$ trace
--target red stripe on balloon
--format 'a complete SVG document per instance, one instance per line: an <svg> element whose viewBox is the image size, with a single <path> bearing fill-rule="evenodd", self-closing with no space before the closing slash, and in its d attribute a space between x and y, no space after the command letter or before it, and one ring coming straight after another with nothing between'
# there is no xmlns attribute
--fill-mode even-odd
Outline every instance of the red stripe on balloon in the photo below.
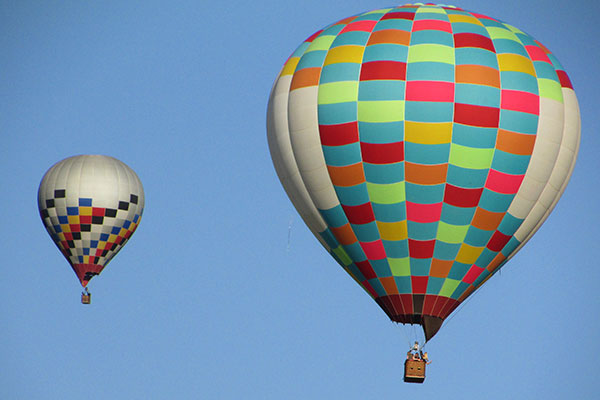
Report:
<svg viewBox="0 0 600 400"><path fill-rule="evenodd" d="M406 83L406 101L425 101L448 102L454 102L454 82L420 81L410 81Z"/></svg>
<svg viewBox="0 0 600 400"><path fill-rule="evenodd" d="M333 146L338 146L359 142L358 124L357 120L347 123L331 125L319 125L320 140L322 145Z"/></svg>
<svg viewBox="0 0 600 400"><path fill-rule="evenodd" d="M395 310L397 310L399 314L406 314L407 312L405 308L405 305L403 304L401 296L397 294L394 294L389 296Z"/></svg>
<svg viewBox="0 0 600 400"><path fill-rule="evenodd" d="M492 40L488 37L474 33L458 33L454 35L455 47L458 48L470 47L477 48L485 49L490 51L495 52L495 49Z"/></svg>
<svg viewBox="0 0 600 400"><path fill-rule="evenodd" d="M355 263L359 270L363 275L365 279L373 279L377 277L377 276L368 260L356 262Z"/></svg>
<svg viewBox="0 0 600 400"><path fill-rule="evenodd" d="M482 127L498 127L499 125L500 109L498 108L474 105L468 104L456 103L454 111L454 122L467 125Z"/></svg>
<svg viewBox="0 0 600 400"><path fill-rule="evenodd" d="M412 29L413 32L417 31L428 30L444 31L445 32L452 33L451 23L447 21L435 20L418 20L414 22Z"/></svg>
<svg viewBox="0 0 600 400"><path fill-rule="evenodd" d="M503 248L508 242L512 236L506 235L500 232L501 231L496 231L491 238L486 247L491 250L497 252L501 251Z"/></svg>
<svg viewBox="0 0 600 400"><path fill-rule="evenodd" d="M366 143L362 142L360 143L363 162L374 164L386 164L404 161L404 142L378 144Z"/></svg>
<svg viewBox="0 0 600 400"><path fill-rule="evenodd" d="M415 203L407 201L406 203L407 211L407 219L414 222L427 223L435 222L439 221L441 215L442 207L443 203L425 204Z"/></svg>
<svg viewBox="0 0 600 400"><path fill-rule="evenodd" d="M485 187L495 192L505 194L516 194L524 178L524 175L513 175L500 172L496 170L490 169L488 175Z"/></svg>
<svg viewBox="0 0 600 400"><path fill-rule="evenodd" d="M460 303L456 300L449 298L448 299L442 310L441 314L441 318L445 318L457 308Z"/></svg>
<svg viewBox="0 0 600 400"><path fill-rule="evenodd" d="M474 207L478 204L484 188L463 188L447 184L445 188L444 198L444 202L451 205L459 207Z"/></svg>
<svg viewBox="0 0 600 400"><path fill-rule="evenodd" d="M551 64L551 62L544 50L537 46L533 45L532 45L525 46L526 50L527 50L528 54L532 61L541 61L546 62Z"/></svg>
<svg viewBox="0 0 600 400"><path fill-rule="evenodd" d="M421 259L432 258L433 256L436 239L430 240L425 241L421 240L408 239L409 249L409 253L410 257L415 258Z"/></svg>
<svg viewBox="0 0 600 400"><path fill-rule="evenodd" d="M473 265L469 270L463 279L463 282L470 284L472 284L479 276L484 269L479 267L475 265Z"/></svg>
<svg viewBox="0 0 600 400"><path fill-rule="evenodd" d="M402 19L413 20L416 13L412 12L387 12L381 19L381 20L394 19Z"/></svg>
<svg viewBox="0 0 600 400"><path fill-rule="evenodd" d="M379 295L377 293L368 281L369 280L364 280L366 281L361 282L362 284L365 288L371 295L374 299L375 298Z"/></svg>
<svg viewBox="0 0 600 400"><path fill-rule="evenodd" d="M436 297L438 296L431 295L427 295L426 293L423 305L423 315L432 315L434 304L435 306Z"/></svg>
<svg viewBox="0 0 600 400"><path fill-rule="evenodd" d="M383 244L381 240L370 242L359 242L368 259L371 260L380 260L386 258L386 253Z"/></svg>
<svg viewBox="0 0 600 400"><path fill-rule="evenodd" d="M366 203L361 205L353 206L341 205L350 223L355 224L363 224L371 222L375 220L374 214L370 203Z"/></svg>
<svg viewBox="0 0 600 400"><path fill-rule="evenodd" d="M406 314L408 315L413 314L413 307L412 294L400 294L400 297Z"/></svg>
<svg viewBox="0 0 600 400"><path fill-rule="evenodd" d="M573 89L573 86L571 81L566 72L561 70L556 70L561 86L561 87L566 88L564 87Z"/></svg>
<svg viewBox="0 0 600 400"><path fill-rule="evenodd" d="M539 115L540 104L539 103L539 95L521 91L509 90L502 90L501 99L501 109L523 112L531 114Z"/></svg>
<svg viewBox="0 0 600 400"><path fill-rule="evenodd" d="M438 296L431 315L437 316L441 316L442 309L443 309L447 301L447 297Z"/></svg>
<svg viewBox="0 0 600 400"><path fill-rule="evenodd" d="M372 61L361 64L360 81L375 80L406 80L406 70L407 66L405 62L389 61Z"/></svg>
<svg viewBox="0 0 600 400"><path fill-rule="evenodd" d="M373 29L377 22L378 21L366 20L359 20L361 21L356 21L352 22L347 25L342 30L338 35L340 35L346 32L359 31L367 32L371 32Z"/></svg>
<svg viewBox="0 0 600 400"><path fill-rule="evenodd" d="M412 290L414 294L425 294L427 289L428 277L429 276L411 276Z"/></svg>

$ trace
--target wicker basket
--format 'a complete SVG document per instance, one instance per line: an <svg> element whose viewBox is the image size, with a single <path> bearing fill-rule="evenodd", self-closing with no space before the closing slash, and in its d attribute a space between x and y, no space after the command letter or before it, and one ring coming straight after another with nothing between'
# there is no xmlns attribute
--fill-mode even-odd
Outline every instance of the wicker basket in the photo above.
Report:
<svg viewBox="0 0 600 400"><path fill-rule="evenodd" d="M422 383L425 379L425 373L426 365L425 361L421 360L408 359L405 361L404 376L404 382Z"/></svg>

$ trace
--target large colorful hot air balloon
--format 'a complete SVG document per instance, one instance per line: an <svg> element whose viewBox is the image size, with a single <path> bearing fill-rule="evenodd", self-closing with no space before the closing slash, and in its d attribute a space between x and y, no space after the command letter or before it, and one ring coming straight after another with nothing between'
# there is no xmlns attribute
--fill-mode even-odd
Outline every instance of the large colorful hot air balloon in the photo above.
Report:
<svg viewBox="0 0 600 400"><path fill-rule="evenodd" d="M144 207L144 194L142 184L134 171L122 162L112 157L101 155L79 155L62 160L50 168L42 179L38 193L38 205L42 220L50 236L70 264L86 291L82 299L85 303L89 299L86 288L91 278L100 273L107 264L119 251L128 240L139 225Z"/></svg>
<svg viewBox="0 0 600 400"><path fill-rule="evenodd" d="M307 38L288 59L273 86L268 107L268 140L275 169L288 196L312 232L337 261L381 307L393 321L423 325L426 341L435 335L446 317L500 268L531 238L557 203L571 175L579 145L580 125L578 103L570 81L559 61L548 49L523 31L495 19L451 6L407 5L367 12L338 21Z"/></svg>

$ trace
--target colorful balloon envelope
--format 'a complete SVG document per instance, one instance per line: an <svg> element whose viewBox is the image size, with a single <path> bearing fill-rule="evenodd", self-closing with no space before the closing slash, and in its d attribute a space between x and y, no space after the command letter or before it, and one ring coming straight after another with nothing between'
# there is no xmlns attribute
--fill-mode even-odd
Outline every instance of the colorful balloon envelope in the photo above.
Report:
<svg viewBox="0 0 600 400"><path fill-rule="evenodd" d="M288 196L312 232L337 261L381 307L393 321L423 325L426 339L432 338L452 311L506 263L535 233L553 209L564 190L573 169L579 145L580 123L578 104L570 80L555 56L543 45L519 29L495 19L451 6L407 5L367 12L338 21L307 38L287 60L273 87L269 101L267 119L268 141L275 169Z"/></svg>
<svg viewBox="0 0 600 400"><path fill-rule="evenodd" d="M79 155L60 161L47 171L40 184L38 195L38 205L42 220L50 236L73 269L84 288L93 276L99 274L108 263L121 249L139 225L144 207L144 194L142 184L134 171L122 162L112 157L101 155Z"/></svg>

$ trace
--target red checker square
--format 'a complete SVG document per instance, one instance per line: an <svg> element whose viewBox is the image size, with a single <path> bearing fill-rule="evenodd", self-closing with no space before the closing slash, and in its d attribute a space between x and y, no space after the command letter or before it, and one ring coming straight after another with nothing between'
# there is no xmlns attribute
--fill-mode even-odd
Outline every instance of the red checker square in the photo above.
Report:
<svg viewBox="0 0 600 400"><path fill-rule="evenodd" d="M358 124L357 120L347 123L331 125L319 125L319 130L321 142L322 145L333 146L347 145L347 144L359 142Z"/></svg>
<svg viewBox="0 0 600 400"><path fill-rule="evenodd" d="M446 102L454 102L454 82L426 81L410 81L406 83L406 101L423 101Z"/></svg>
<svg viewBox="0 0 600 400"><path fill-rule="evenodd" d="M561 86L561 87L566 88L564 87L573 89L573 86L568 76L565 71L560 70L556 70Z"/></svg>
<svg viewBox="0 0 600 400"><path fill-rule="evenodd" d="M397 311L398 315L406 314L406 310L404 309L404 305L402 302L400 295L396 294L393 294L389 296L393 306L396 311Z"/></svg>
<svg viewBox="0 0 600 400"><path fill-rule="evenodd" d="M63 234L65 238L65 240L73 240L73 238L72 233L68 232L63 232Z"/></svg>
<svg viewBox="0 0 600 400"><path fill-rule="evenodd" d="M534 41L542 50L548 54L552 53L543 45L543 44L538 41L534 39Z"/></svg>
<svg viewBox="0 0 600 400"><path fill-rule="evenodd" d="M446 312L446 316L452 313L460 304L459 300L449 299L448 303L446 305L444 312Z"/></svg>
<svg viewBox="0 0 600 400"><path fill-rule="evenodd" d="M81 224L91 224L92 218L92 216L90 215L80 215L79 219Z"/></svg>
<svg viewBox="0 0 600 400"><path fill-rule="evenodd" d="M472 284L479 276L484 269L479 267L475 265L473 265L466 274L463 279L463 282L470 284Z"/></svg>
<svg viewBox="0 0 600 400"><path fill-rule="evenodd" d="M388 295L384 295L386 296L381 296L376 299L377 303L383 308L386 313L390 318L395 315L397 314L397 313L391 300Z"/></svg>
<svg viewBox="0 0 600 400"><path fill-rule="evenodd" d="M439 221L441 215L443 203L425 204L415 203L407 201L406 200L407 218L410 221L422 223L430 223Z"/></svg>
<svg viewBox="0 0 600 400"><path fill-rule="evenodd" d="M413 313L413 307L412 294L399 294L400 298L403 305L403 308L406 314L409 315Z"/></svg>
<svg viewBox="0 0 600 400"><path fill-rule="evenodd" d="M96 251L95 256L98 257L102 256L103 249L98 249L100 248L96 249Z"/></svg>
<svg viewBox="0 0 600 400"><path fill-rule="evenodd" d="M502 90L501 97L501 108L514 111L518 111L531 114L539 115L540 104L539 103L539 96L535 94L521 91L511 90Z"/></svg>
<svg viewBox="0 0 600 400"><path fill-rule="evenodd" d="M445 188L444 198L444 202L451 205L459 207L474 207L478 204L484 188L463 188L459 187L449 184L447 184Z"/></svg>
<svg viewBox="0 0 600 400"><path fill-rule="evenodd" d="M81 228L79 224L69 224L70 230L72 232L81 232Z"/></svg>
<svg viewBox="0 0 600 400"><path fill-rule="evenodd" d="M428 240L422 240L408 239L409 249L409 255L414 258L421 259L425 259L434 257L433 256L436 239ZM413 289L414 292L414 286Z"/></svg>
<svg viewBox="0 0 600 400"><path fill-rule="evenodd" d="M374 289L368 281L369 280L364 280L366 281L361 282L364 287L370 294L373 298L377 298L378 296L377 292Z"/></svg>
<svg viewBox="0 0 600 400"><path fill-rule="evenodd" d="M374 214L370 203L366 203L361 205L353 206L341 205L350 223L355 224L363 224L371 222L375 220Z"/></svg>
<svg viewBox="0 0 600 400"><path fill-rule="evenodd" d="M428 276L412 276L411 279L412 286L412 290L414 294L425 294L427 289L428 280Z"/></svg>
<svg viewBox="0 0 600 400"><path fill-rule="evenodd" d="M405 12L401 11L403 12L389 12L384 15L381 19L381 20L392 19L402 19L413 20L416 13L412 12Z"/></svg>
<svg viewBox="0 0 600 400"><path fill-rule="evenodd" d="M117 244L120 244L123 239L123 237L122 236L118 236L116 237L114 242Z"/></svg>
<svg viewBox="0 0 600 400"><path fill-rule="evenodd" d="M355 262L356 265L365 278L366 279L368 280L376 278L377 276L368 260L363 261Z"/></svg>
<svg viewBox="0 0 600 400"><path fill-rule="evenodd" d="M371 260L380 260L386 258L386 253L383 244L381 240L370 242L359 242L368 259Z"/></svg>
<svg viewBox="0 0 600 400"><path fill-rule="evenodd" d="M488 37L481 35L473 33L458 33L454 35L455 46L456 48L471 47L485 49L490 51L495 52L495 49L492 40Z"/></svg>
<svg viewBox="0 0 600 400"><path fill-rule="evenodd" d="M438 297L434 295L430 295L426 294L425 297L423 307L423 314L426 315L432 315L433 313L433 309L435 305L437 298Z"/></svg>
<svg viewBox="0 0 600 400"><path fill-rule="evenodd" d="M481 127L489 127L496 128L499 126L500 108L481 106L468 104L456 103L454 113L454 122L466 125Z"/></svg>
<svg viewBox="0 0 600 400"><path fill-rule="evenodd" d="M105 208L93 207L92 210L92 216L98 216L103 217L105 214Z"/></svg>
<svg viewBox="0 0 600 400"><path fill-rule="evenodd" d="M360 142L361 150L363 162L374 164L386 164L404 161L404 142L376 144Z"/></svg>
<svg viewBox="0 0 600 400"><path fill-rule="evenodd" d="M440 316L443 309L448 299L447 297L437 296L438 297L436 302L433 308L432 315L436 316Z"/></svg>
<svg viewBox="0 0 600 400"><path fill-rule="evenodd" d="M525 46L525 47L532 61L543 61L551 64L551 62L544 50L537 46L531 45L530 45Z"/></svg>
<svg viewBox="0 0 600 400"><path fill-rule="evenodd" d="M514 175L500 172L490 168L485 186L485 187L495 192L505 194L516 194L519 189L522 182L524 178L524 175Z"/></svg>
<svg viewBox="0 0 600 400"><path fill-rule="evenodd" d="M432 30L441 31L452 33L451 23L447 21L437 20L429 20L423 19L425 20L418 20L413 23L412 31Z"/></svg>
<svg viewBox="0 0 600 400"><path fill-rule="evenodd" d="M373 29L377 22L378 21L366 20L361 20L359 21L355 21L350 23L344 27L340 33L341 34L346 32L357 31L371 32Z"/></svg>
<svg viewBox="0 0 600 400"><path fill-rule="evenodd" d="M501 251L508 242L512 236L506 235L500 232L501 231L496 231L490 239L486 247L491 250L497 252Z"/></svg>
<svg viewBox="0 0 600 400"><path fill-rule="evenodd" d="M376 80L406 80L406 71L407 65L405 62L393 61L370 61L362 64L359 81Z"/></svg>

